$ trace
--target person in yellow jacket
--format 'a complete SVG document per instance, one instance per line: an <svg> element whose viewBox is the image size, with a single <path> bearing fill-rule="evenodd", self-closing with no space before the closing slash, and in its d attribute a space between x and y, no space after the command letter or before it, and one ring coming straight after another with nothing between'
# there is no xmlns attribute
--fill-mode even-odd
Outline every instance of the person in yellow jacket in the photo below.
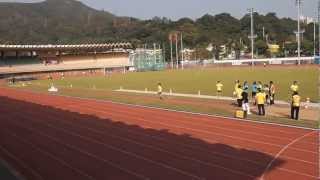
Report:
<svg viewBox="0 0 320 180"><path fill-rule="evenodd" d="M236 92L240 84L240 81L238 79L236 82L235 80L234 92Z"/></svg>
<svg viewBox="0 0 320 180"><path fill-rule="evenodd" d="M238 107L242 107L242 94L243 90L241 85L238 85L238 87L235 92L236 92L237 101Z"/></svg>
<svg viewBox="0 0 320 180"><path fill-rule="evenodd" d="M290 88L293 94L296 92L300 91L299 90L298 82L296 81L294 81L292 85L291 84Z"/></svg>
<svg viewBox="0 0 320 180"><path fill-rule="evenodd" d="M299 92L294 92L293 97L292 95L291 111L291 119L293 119L298 120L299 118L300 104L301 98L298 93Z"/></svg>
<svg viewBox="0 0 320 180"><path fill-rule="evenodd" d="M240 81L239 80L235 81L235 82L233 94L235 97L237 94L237 90L240 84Z"/></svg>
<svg viewBox="0 0 320 180"><path fill-rule="evenodd" d="M216 93L217 97L222 96L223 92L222 94L223 87L223 83L222 85L221 81L217 81L216 88Z"/></svg>
<svg viewBox="0 0 320 180"><path fill-rule="evenodd" d="M260 116L264 116L265 114L265 107L264 107L266 100L266 94L264 92L263 93L261 89L258 89L258 93L256 95L256 100L258 107L258 113Z"/></svg>

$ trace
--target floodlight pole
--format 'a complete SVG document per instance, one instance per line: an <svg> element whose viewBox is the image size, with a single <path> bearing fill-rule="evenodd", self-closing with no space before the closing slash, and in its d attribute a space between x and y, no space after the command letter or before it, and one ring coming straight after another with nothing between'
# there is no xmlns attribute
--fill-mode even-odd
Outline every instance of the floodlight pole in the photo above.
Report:
<svg viewBox="0 0 320 180"><path fill-rule="evenodd" d="M171 59L171 68L173 69L174 68L173 61L173 47L172 36L171 34L170 41L170 45Z"/></svg>
<svg viewBox="0 0 320 180"><path fill-rule="evenodd" d="M184 54L182 53L184 53L183 49L184 51L183 46L183 35L181 31L181 66L183 70L184 68Z"/></svg>
<svg viewBox="0 0 320 180"><path fill-rule="evenodd" d="M314 23L313 21L314 29L314 58L316 55L316 18L314 18Z"/></svg>
<svg viewBox="0 0 320 180"><path fill-rule="evenodd" d="M249 11L250 14L251 20L251 33L249 37L250 40L251 38L251 59L253 60L254 58L254 39L257 37L254 33L254 16L253 18L254 13L254 9L252 8L247 10ZM254 62L252 61L252 66L254 66Z"/></svg>
<svg viewBox="0 0 320 180"><path fill-rule="evenodd" d="M251 10L251 44L252 50L251 48L252 52L252 59L254 59L254 37L253 39L254 31L254 26L253 28L254 24L253 20L254 22L253 15L253 7Z"/></svg>
<svg viewBox="0 0 320 180"><path fill-rule="evenodd" d="M302 0L296 0L296 2L298 10L298 33L297 31L298 37L298 50L297 48L298 52L298 63L300 66L301 62L301 33L300 24L301 10Z"/></svg>
<svg viewBox="0 0 320 180"><path fill-rule="evenodd" d="M176 69L179 69L179 60L178 45L178 33L176 33L175 36L175 41L176 45L175 43L176 47Z"/></svg>

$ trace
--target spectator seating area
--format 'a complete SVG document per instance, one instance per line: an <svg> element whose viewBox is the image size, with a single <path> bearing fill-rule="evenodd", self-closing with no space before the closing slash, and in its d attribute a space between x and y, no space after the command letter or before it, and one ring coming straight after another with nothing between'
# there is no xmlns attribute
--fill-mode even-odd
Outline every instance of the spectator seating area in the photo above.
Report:
<svg viewBox="0 0 320 180"><path fill-rule="evenodd" d="M41 60L39 58L35 57L34 58L28 57L22 57L18 58L14 57L14 58L11 57L9 58L0 59L0 66L20 66L29 65L38 64L42 64Z"/></svg>
<svg viewBox="0 0 320 180"><path fill-rule="evenodd" d="M0 74L8 74L30 72L36 72L59 71L73 70L90 69L101 69L106 68L125 67L133 66L130 62L127 54L100 54L96 55L78 56L72 55L68 55L59 57L59 64L45 64L39 59L33 58L35 59L6 59L0 61Z"/></svg>

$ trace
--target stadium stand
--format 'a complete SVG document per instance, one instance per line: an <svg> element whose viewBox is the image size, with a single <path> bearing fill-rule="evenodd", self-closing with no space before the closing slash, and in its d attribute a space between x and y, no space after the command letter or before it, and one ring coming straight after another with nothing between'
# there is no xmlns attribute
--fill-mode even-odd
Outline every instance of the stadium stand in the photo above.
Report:
<svg viewBox="0 0 320 180"><path fill-rule="evenodd" d="M23 57L19 58L6 58L1 60L2 64L0 63L1 66L22 66L27 65L40 64L42 63L40 59L36 57L33 58L29 57Z"/></svg>
<svg viewBox="0 0 320 180"><path fill-rule="evenodd" d="M61 71L65 72L66 71L85 70L100 69L104 71L107 69L124 69L134 65L129 60L129 51L131 47L131 43L111 43L109 44L91 44L69 45L0 45L0 50L1 54L0 59L0 75L4 76L9 75L28 73L51 72Z"/></svg>
<svg viewBox="0 0 320 180"><path fill-rule="evenodd" d="M95 61L94 57L92 56L84 55L80 56L76 55L65 55L60 57L60 61L64 64L71 64L88 63L94 63Z"/></svg>

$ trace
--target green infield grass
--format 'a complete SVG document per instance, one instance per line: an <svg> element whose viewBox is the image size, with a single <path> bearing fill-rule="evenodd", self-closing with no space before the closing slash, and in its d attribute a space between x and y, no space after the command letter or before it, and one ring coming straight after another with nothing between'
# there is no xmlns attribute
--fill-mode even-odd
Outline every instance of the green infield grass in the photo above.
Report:
<svg viewBox="0 0 320 180"><path fill-rule="evenodd" d="M250 82L255 81L269 82L270 80L274 81L277 87L277 99L287 101L290 97L290 92L289 88L293 80L299 81L300 93L303 98L310 97L313 102L318 102L319 98L317 93L318 85L319 71L317 67L273 67L261 68L242 67L240 68L221 68L191 69L183 70L151 72L143 72L120 74L113 74L108 77L89 77L68 77L64 79L56 80L40 80L29 83L23 88L19 82L15 87L17 88L46 93L51 83L58 87L60 95L64 95L96 99L109 100L116 102L122 102L130 104L135 104L179 110L203 113L233 117L236 108L225 102L187 98L171 97L167 100L163 101L159 101L154 95L141 95L111 91L121 87L125 89L144 90L148 87L148 90L156 91L158 81L162 83L166 92L171 88L173 92L197 94L200 89L202 94L215 95L215 85L217 80L221 80L224 85L224 96L232 96L234 85L234 81L238 79L242 81L246 80ZM319 121L304 119L297 121L290 120L287 116L280 117L275 116L260 117L252 114L249 119L260 121L264 121L303 127L319 128ZM285 113L289 113L289 108Z"/></svg>
<svg viewBox="0 0 320 180"><path fill-rule="evenodd" d="M223 91L224 91L223 96L232 96L234 88L234 81L239 80L242 82L246 80L251 84L254 81L260 81L264 84L269 84L269 81L274 81L276 88L276 99L281 100L288 101L291 95L290 86L294 80L298 81L300 90L299 91L303 99L310 98L312 102L319 102L318 90L319 70L316 66L300 67L268 67L267 68L259 67L254 68L248 67L234 68L230 67L226 68L215 68L195 69L152 72L141 72L121 74L114 74L109 77L80 77L66 78L62 80L54 80L53 83L58 86L71 86L78 88L93 88L109 90L119 89L121 87L125 89L140 90L144 90L147 88L148 90L155 91L157 87L157 83L161 81L165 92L171 90L176 93L198 94L198 90L204 95L216 95L216 83L219 79L224 84ZM52 82L44 80L37 82L47 87Z"/></svg>

